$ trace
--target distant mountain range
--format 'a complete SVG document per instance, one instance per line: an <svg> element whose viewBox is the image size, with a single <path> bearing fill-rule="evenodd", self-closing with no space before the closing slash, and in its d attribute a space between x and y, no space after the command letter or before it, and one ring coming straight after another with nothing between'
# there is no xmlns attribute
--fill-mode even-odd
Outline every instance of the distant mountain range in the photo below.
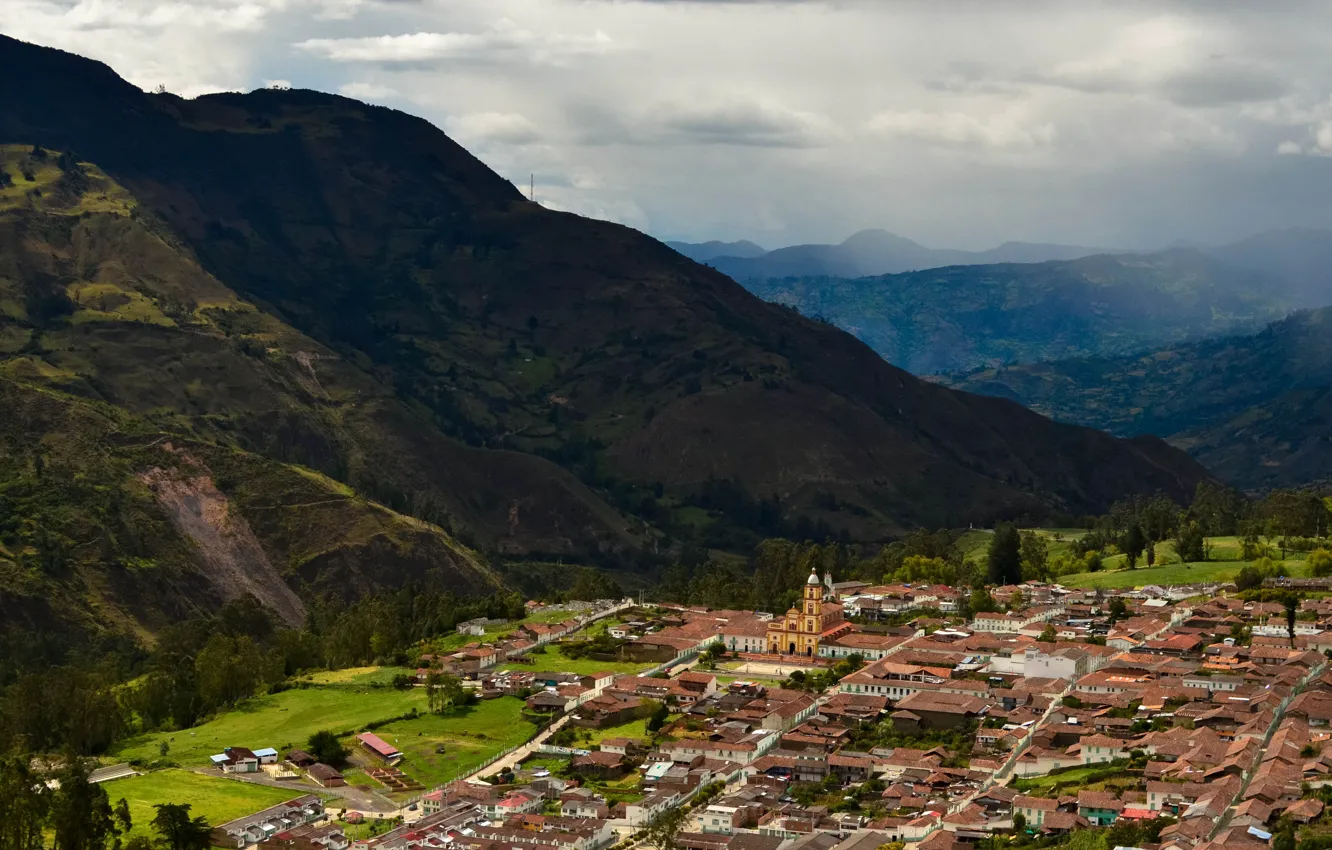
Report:
<svg viewBox="0 0 1332 850"><path fill-rule="evenodd" d="M1128 357L1076 359L982 370L948 380L953 387L1015 400L1057 420L1104 429L1120 435L1156 434L1187 450L1219 476L1241 486L1259 488L1332 480L1332 307L1298 313L1249 336L1179 345Z"/></svg>
<svg viewBox="0 0 1332 850"><path fill-rule="evenodd" d="M1102 511L1126 495L1164 491L1183 500L1208 473L1187 455L1155 439L1125 440L1048 420L1008 401L948 390L891 366L851 335L755 297L735 282L626 227L542 208L423 119L330 94L273 89L185 98L141 91L98 62L0 37L0 510L0 658L10 634L133 642L172 622L249 594L298 623L305 605L423 582L463 594L492 593L533 561L607 564L648 574L685 543L746 553L765 535L874 541L912 529Z"/></svg>
<svg viewBox="0 0 1332 850"><path fill-rule="evenodd" d="M700 262L705 262L742 283L757 279L797 276L863 277L946 266L1003 263L1027 263L1073 259L1106 252L1107 248L1018 242L1008 242L995 248L980 252L928 248L908 239L880 229L863 230L837 245L806 244L765 251L750 242L667 243L670 247Z"/></svg>
<svg viewBox="0 0 1332 850"><path fill-rule="evenodd" d="M719 257L727 257L748 259L759 257L767 253L766 249L750 241L744 240L735 242L712 241L701 243L692 243L668 241L665 244L685 256L698 262L707 263Z"/></svg>
<svg viewBox="0 0 1332 850"><path fill-rule="evenodd" d="M900 274L857 278L809 277L747 280L744 285L763 299L794 306L804 314L822 318L860 337L890 362L916 374L929 375L1018 362L1125 354L1166 344L1236 332L1250 332L1287 313L1297 301L1289 285L1253 271L1232 266L1196 250L1178 249L1152 254L1096 255L1073 260L1023 264L958 265Z"/></svg>

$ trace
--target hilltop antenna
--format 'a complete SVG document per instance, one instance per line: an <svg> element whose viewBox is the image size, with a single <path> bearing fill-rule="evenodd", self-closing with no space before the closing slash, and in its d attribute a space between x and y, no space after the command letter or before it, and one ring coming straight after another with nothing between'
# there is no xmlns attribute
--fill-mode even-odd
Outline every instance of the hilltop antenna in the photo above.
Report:
<svg viewBox="0 0 1332 850"><path fill-rule="evenodd" d="M535 203L534 188L534 172L530 176L529 197L529 201Z"/></svg>

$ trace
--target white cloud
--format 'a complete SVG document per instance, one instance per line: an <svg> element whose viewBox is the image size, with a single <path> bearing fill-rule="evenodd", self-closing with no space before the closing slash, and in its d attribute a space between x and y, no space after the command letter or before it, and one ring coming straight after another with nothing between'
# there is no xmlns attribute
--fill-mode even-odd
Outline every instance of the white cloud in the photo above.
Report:
<svg viewBox="0 0 1332 850"><path fill-rule="evenodd" d="M296 43L297 48L340 62L406 63L463 62L495 63L520 58L538 64L557 64L576 57L603 54L614 48L614 42L605 32L598 30L589 35L573 35L565 33L538 33L518 26L511 20L503 19L490 29L479 32L417 32L409 34L343 38L312 38Z"/></svg>
<svg viewBox="0 0 1332 850"><path fill-rule="evenodd" d="M401 93L390 87L368 82L350 82L339 87L338 92L344 96L368 102L380 102L400 97Z"/></svg>
<svg viewBox="0 0 1332 850"><path fill-rule="evenodd" d="M1053 124L1046 122L1032 125L1004 116L984 118L960 112L947 112L904 111L879 113L869 120L866 125L870 131L888 136L912 139L932 143L964 147L999 148L1031 148L1049 145L1055 141L1057 132Z"/></svg>
<svg viewBox="0 0 1332 850"><path fill-rule="evenodd" d="M464 142L499 143L519 146L533 144L541 139L541 135L537 127L528 119L521 114L511 113L485 112L467 114L451 118L446 122L445 129L457 139Z"/></svg>
<svg viewBox="0 0 1332 850"><path fill-rule="evenodd" d="M136 85L191 95L224 89L246 91L276 79L407 109L443 127L499 173L523 183L535 172L539 195L561 208L612 218L673 238L752 238L770 247L790 242L839 240L859 228L882 226L930 244L982 248L1005 239L1158 245L1179 237L1214 241L1250 231L1294 225L1332 226L1332 209L1305 188L1325 180L1332 146L1332 52L1325 50L1332 9L1313 3L1290 5L1276 16L1260 4L1088 0L1078 3L966 0L932 5L853 0L796 2L572 0L0 0L0 32L100 58Z"/></svg>

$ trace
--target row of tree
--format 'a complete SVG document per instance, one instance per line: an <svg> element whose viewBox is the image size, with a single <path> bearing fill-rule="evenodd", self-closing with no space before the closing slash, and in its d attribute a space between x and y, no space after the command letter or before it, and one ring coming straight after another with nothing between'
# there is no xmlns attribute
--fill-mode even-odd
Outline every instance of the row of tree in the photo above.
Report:
<svg viewBox="0 0 1332 850"><path fill-rule="evenodd" d="M48 835L54 850L204 850L210 846L211 827L203 817L191 817L189 804L157 804L151 825L157 840L141 835L128 837L134 826L129 805L124 798L113 804L103 785L88 782L95 763L70 754L49 770L45 763L37 767L25 757L0 757L0 850L46 850Z"/></svg>
<svg viewBox="0 0 1332 850"><path fill-rule="evenodd" d="M124 736L157 730L189 728L208 716L255 696L282 687L289 676L304 670L381 663L407 664L421 641L453 629L458 622L477 617L522 617L523 601L516 595L497 594L484 599L463 599L446 592L412 587L352 603L334 601L315 606L303 629L278 628L266 609L251 598L227 604L216 615L182 622L162 629L151 653L128 662L62 666L23 675L0 692L0 751L103 753Z"/></svg>

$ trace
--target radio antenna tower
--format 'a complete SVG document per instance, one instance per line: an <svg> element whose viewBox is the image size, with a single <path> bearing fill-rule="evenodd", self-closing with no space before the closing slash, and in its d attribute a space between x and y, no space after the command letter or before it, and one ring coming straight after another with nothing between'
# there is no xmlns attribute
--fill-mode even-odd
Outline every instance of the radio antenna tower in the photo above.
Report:
<svg viewBox="0 0 1332 850"><path fill-rule="evenodd" d="M534 187L534 173L531 173L530 178L529 197L529 201L535 202Z"/></svg>

